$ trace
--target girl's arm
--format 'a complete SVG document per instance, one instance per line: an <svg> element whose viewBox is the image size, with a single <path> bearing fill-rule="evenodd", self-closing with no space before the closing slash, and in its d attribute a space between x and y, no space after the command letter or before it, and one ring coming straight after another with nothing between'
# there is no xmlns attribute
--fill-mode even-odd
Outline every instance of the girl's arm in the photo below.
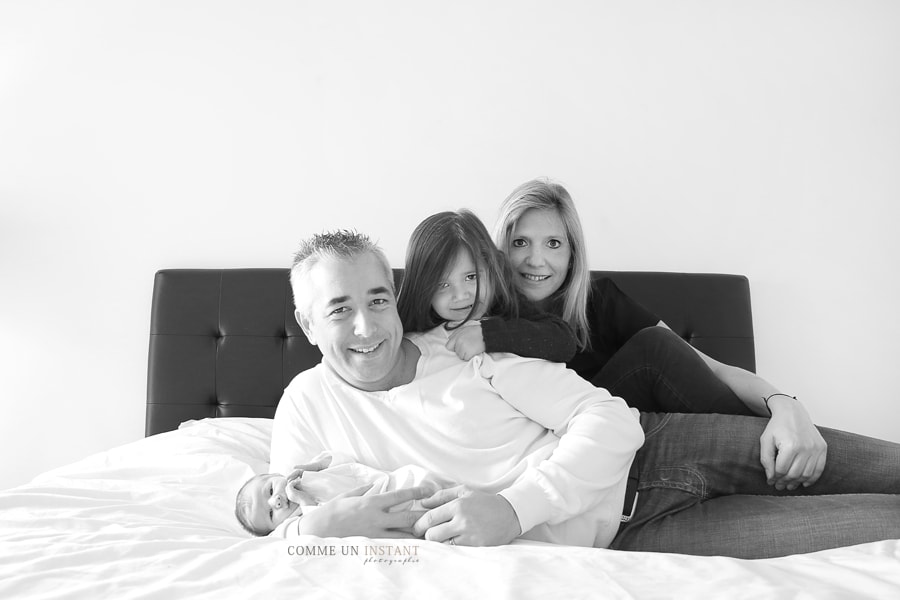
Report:
<svg viewBox="0 0 900 600"><path fill-rule="evenodd" d="M524 313L518 319L508 319L493 317L470 323L452 332L446 346L462 359L467 360L483 352L506 352L529 358L538 358L556 362L566 362L572 358L576 351L575 336L567 323L555 315L533 311Z"/></svg>
<svg viewBox="0 0 900 600"><path fill-rule="evenodd" d="M523 313L516 319L489 318L482 321L482 331L487 352L507 352L530 358L539 358L555 362L567 362L575 355L577 347L574 333L568 324L558 316L548 313L533 311Z"/></svg>

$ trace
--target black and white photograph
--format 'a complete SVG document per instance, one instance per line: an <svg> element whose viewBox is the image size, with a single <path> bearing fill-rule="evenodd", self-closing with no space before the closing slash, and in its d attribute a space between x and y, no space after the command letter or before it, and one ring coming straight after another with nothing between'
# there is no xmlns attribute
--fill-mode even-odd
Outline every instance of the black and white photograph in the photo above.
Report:
<svg viewBox="0 0 900 600"><path fill-rule="evenodd" d="M885 599L900 597L900 133L900 3L889 0L414 1L0 0L0 451L0 598L322 598Z"/></svg>

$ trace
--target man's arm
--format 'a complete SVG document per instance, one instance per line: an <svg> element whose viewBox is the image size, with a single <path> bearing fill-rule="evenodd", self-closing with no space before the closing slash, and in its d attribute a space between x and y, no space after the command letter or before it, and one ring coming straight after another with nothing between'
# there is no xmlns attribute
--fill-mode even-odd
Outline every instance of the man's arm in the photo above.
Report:
<svg viewBox="0 0 900 600"><path fill-rule="evenodd" d="M460 539L461 543L504 544L541 523L557 523L570 519L601 503L606 504L611 514L621 510L620 490L636 451L643 443L643 432L635 416L621 399L612 397L606 390L596 388L560 364L503 355L483 355L480 370L500 396L524 415L560 437L558 445L548 458L529 468L510 486L498 494L488 494L457 488L440 492L424 505L442 504L439 508L432 510L416 524L415 531L429 539ZM500 524L489 536L481 529Z"/></svg>
<svg viewBox="0 0 900 600"><path fill-rule="evenodd" d="M623 400L612 396L605 389L597 388L560 364L515 358L504 360L485 360L482 371L499 395L525 415L560 437L559 444L550 457L529 470L501 494L515 508L523 533L542 522L557 523L579 515L605 496L615 494L626 477L636 451L644 443L643 431L635 416ZM613 505L618 504L622 498L616 497Z"/></svg>
<svg viewBox="0 0 900 600"><path fill-rule="evenodd" d="M328 450L319 440L318 436L309 428L307 419L302 418L298 411L297 401L287 389L279 401L273 421L270 449L269 471L275 473L289 473L298 465L305 463Z"/></svg>

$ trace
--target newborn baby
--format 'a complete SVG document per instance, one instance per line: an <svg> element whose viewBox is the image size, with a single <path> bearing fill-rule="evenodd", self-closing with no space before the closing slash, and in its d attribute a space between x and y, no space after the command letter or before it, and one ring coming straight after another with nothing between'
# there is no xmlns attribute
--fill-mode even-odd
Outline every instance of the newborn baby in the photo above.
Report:
<svg viewBox="0 0 900 600"><path fill-rule="evenodd" d="M286 476L278 474L259 474L249 479L240 489L236 498L235 515L244 529L256 536L275 534L280 536L299 535L299 521L304 513L342 494L368 484L372 484L364 495L376 494L416 486L425 487L433 493L452 484L436 477L420 467L406 466L391 472L381 471L352 461L349 457L325 454L317 457L314 461L325 460L325 469L314 471L296 470ZM411 506L422 509L417 500L394 506L391 511L407 509Z"/></svg>

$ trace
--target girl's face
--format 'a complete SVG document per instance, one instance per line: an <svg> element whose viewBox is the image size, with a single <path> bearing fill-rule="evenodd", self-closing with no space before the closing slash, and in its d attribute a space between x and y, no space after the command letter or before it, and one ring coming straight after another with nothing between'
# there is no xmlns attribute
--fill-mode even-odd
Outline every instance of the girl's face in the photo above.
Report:
<svg viewBox="0 0 900 600"><path fill-rule="evenodd" d="M529 209L522 214L511 233L507 254L514 272L516 286L526 297L535 302L539 302L548 298L559 289L565 280L568 273L572 252L568 239L566 227L556 211L551 209Z"/></svg>
<svg viewBox="0 0 900 600"><path fill-rule="evenodd" d="M479 284L479 272L471 255L466 249L460 249L449 269L440 280L432 298L432 308L443 319L453 324L463 321L471 312L474 304L475 308L470 317L473 321L479 319L485 314L491 294L491 287L487 276L482 276Z"/></svg>

